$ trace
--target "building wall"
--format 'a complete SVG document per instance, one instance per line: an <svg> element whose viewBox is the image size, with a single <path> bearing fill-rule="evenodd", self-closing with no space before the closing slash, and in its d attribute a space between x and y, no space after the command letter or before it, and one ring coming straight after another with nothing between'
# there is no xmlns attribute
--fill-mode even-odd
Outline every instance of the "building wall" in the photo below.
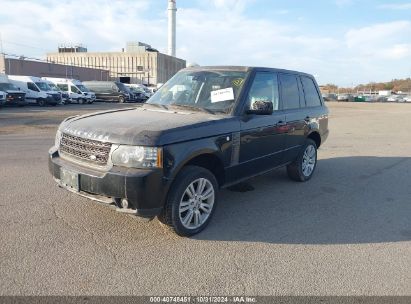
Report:
<svg viewBox="0 0 411 304"><path fill-rule="evenodd" d="M109 70L111 79L117 79L120 77L130 77L132 83L156 84L165 82L178 71L186 66L186 61L178 58L173 57L157 52L147 52L92 52L70 53L51 53L47 54L47 60L51 62L76 65L76 66L89 67Z"/></svg>
<svg viewBox="0 0 411 304"><path fill-rule="evenodd" d="M109 71L101 69L87 68L83 67L55 64L48 62L34 61L10 58L6 58L2 55L0 55L0 71L9 75L19 75L43 77L75 78L82 81L93 80L110 80Z"/></svg>

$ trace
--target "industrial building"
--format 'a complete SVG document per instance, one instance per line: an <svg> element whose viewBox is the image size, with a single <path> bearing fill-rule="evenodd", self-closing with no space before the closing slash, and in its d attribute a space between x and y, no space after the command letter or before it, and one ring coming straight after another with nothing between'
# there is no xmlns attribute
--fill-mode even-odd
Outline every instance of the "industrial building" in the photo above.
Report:
<svg viewBox="0 0 411 304"><path fill-rule="evenodd" d="M8 57L3 54L0 54L0 73L4 73L10 75L35 76L40 77L47 77L68 78L77 79L82 81L91 80L110 80L110 74L108 70L74 66L59 64L55 64L48 62L39 60L35 60L24 57Z"/></svg>
<svg viewBox="0 0 411 304"><path fill-rule="evenodd" d="M125 49L118 52L88 52L87 48L83 46L66 46L68 45L59 46L57 53L47 53L47 61L53 63L91 68L109 70L111 79L119 79L124 82L137 83L141 83L151 85L165 82L181 69L186 67L186 61L172 56L161 53L147 44L139 42L128 42Z"/></svg>

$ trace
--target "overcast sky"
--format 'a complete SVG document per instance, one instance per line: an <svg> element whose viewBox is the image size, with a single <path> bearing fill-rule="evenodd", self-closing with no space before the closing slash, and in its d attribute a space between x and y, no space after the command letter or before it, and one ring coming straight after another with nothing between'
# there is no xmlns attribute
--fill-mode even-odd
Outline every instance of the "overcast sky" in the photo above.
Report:
<svg viewBox="0 0 411 304"><path fill-rule="evenodd" d="M314 74L321 84L335 83L344 87L372 81L388 81L394 78L411 77L411 2L396 0L375 1L369 0L289 0L285 1L267 0L177 0L177 56L200 65L254 65L294 69ZM44 58L46 53L56 51L58 44L63 42L84 43L90 51L117 51L124 47L127 41L140 41L148 43L162 52L167 52L167 0L71 0L33 0L29 1L9 0L0 0L0 32L2 40L3 52L33 57Z"/></svg>

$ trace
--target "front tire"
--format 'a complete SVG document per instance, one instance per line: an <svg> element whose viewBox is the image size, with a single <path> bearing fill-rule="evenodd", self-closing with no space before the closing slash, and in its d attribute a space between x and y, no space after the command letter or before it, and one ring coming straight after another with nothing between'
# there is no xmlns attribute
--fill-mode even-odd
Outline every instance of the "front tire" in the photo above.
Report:
<svg viewBox="0 0 411 304"><path fill-rule="evenodd" d="M179 173L170 189L163 212L159 217L160 221L172 229L176 233L181 236L191 236L200 232L208 225L214 212L217 200L218 188L218 184L214 175L208 170L204 168L195 166L187 166Z"/></svg>
<svg viewBox="0 0 411 304"><path fill-rule="evenodd" d="M119 104L120 103L124 103L125 102L125 98L122 96L121 95L118 99Z"/></svg>
<svg viewBox="0 0 411 304"><path fill-rule="evenodd" d="M43 107L47 104L46 103L44 99L39 99L37 103L38 103L39 106Z"/></svg>
<svg viewBox="0 0 411 304"><path fill-rule="evenodd" d="M315 170L317 162L317 147L315 142L311 139L307 139L305 143L297 157L292 164L287 165L287 171L288 175L292 180L302 182L308 181L312 176Z"/></svg>

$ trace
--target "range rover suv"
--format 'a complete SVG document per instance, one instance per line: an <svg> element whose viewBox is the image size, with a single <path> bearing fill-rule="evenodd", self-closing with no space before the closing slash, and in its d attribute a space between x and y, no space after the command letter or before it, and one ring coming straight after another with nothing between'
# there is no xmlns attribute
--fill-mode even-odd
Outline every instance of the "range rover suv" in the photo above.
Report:
<svg viewBox="0 0 411 304"><path fill-rule="evenodd" d="M49 169L59 186L81 195L111 205L119 211L150 219L156 216L179 235L188 236L198 233L209 223L218 202L218 190L282 166L286 166L289 178L303 183L312 177L317 163L317 150L328 137L328 110L324 104L317 83L311 75L299 72L267 68L245 67L194 67L181 70L158 90L144 106L100 112L67 118L59 125L54 145L49 152Z"/></svg>

